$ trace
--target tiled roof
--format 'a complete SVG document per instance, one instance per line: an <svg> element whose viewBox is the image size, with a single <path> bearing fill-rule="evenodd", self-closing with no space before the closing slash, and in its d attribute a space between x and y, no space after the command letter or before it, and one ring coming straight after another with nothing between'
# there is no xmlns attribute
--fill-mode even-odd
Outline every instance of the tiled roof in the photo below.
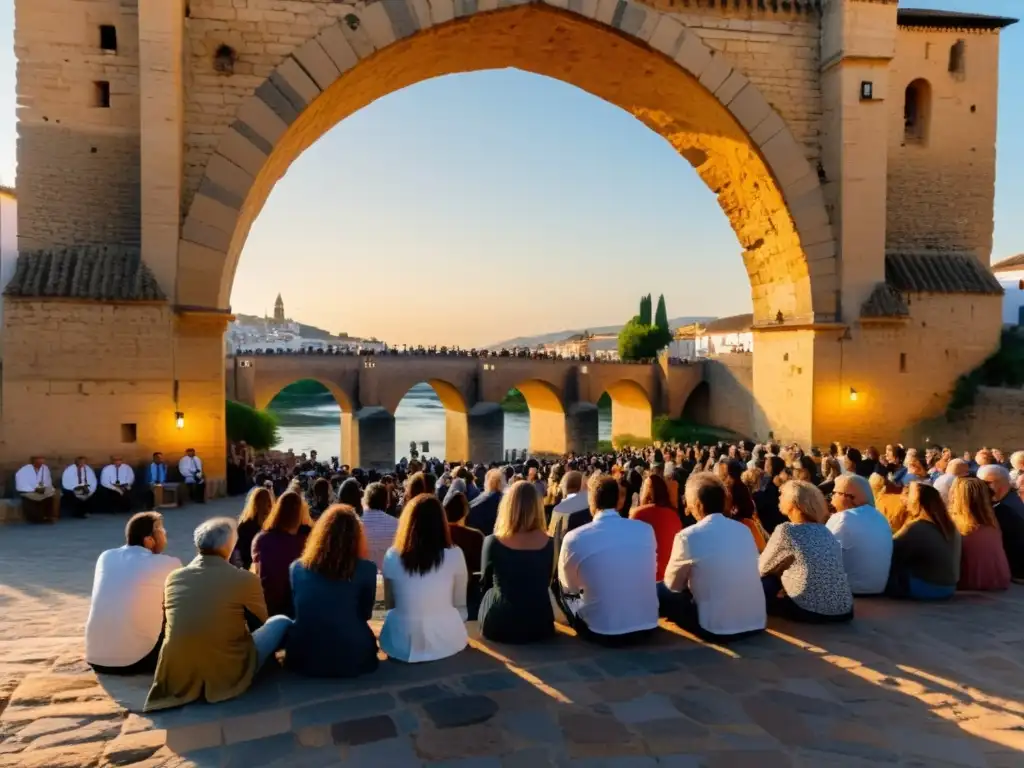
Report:
<svg viewBox="0 0 1024 768"><path fill-rule="evenodd" d="M948 29L1001 29L1017 23L1016 19L1006 17L960 12L924 9L901 9L897 10L897 21L900 26L909 26Z"/></svg>
<svg viewBox="0 0 1024 768"><path fill-rule="evenodd" d="M1003 290L991 272L970 254L956 253L921 252L917 253L886 253L886 283L901 292L934 293L1001 294Z"/></svg>
<svg viewBox="0 0 1024 768"><path fill-rule="evenodd" d="M728 317L718 318L706 324L703 328L703 335L717 334L749 331L753 325L753 314L742 314Z"/></svg>
<svg viewBox="0 0 1024 768"><path fill-rule="evenodd" d="M1024 253L1004 259L991 266L992 272L1003 272L1016 271L1024 269Z"/></svg>
<svg viewBox="0 0 1024 768"><path fill-rule="evenodd" d="M862 304L861 313L861 318L900 318L909 316L909 307L896 289L885 283L878 283L867 300Z"/></svg>
<svg viewBox="0 0 1024 768"><path fill-rule="evenodd" d="M166 299L151 271L142 261L138 248L110 246L74 246L19 254L15 273L3 293L11 297L42 298L46 297L96 300L157 301Z"/></svg>

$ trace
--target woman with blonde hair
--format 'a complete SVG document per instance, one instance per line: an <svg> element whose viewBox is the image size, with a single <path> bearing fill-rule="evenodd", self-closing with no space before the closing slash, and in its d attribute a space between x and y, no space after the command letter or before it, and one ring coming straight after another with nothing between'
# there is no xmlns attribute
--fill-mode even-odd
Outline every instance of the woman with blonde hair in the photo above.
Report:
<svg viewBox="0 0 1024 768"><path fill-rule="evenodd" d="M359 516L351 506L333 504L320 515L305 545L300 558L292 563L289 570L294 607L294 622L287 635L285 666L301 674L322 677L352 677L377 670L377 640L368 624L372 616L376 591L376 565L368 559L368 546Z"/></svg>
<svg viewBox="0 0 1024 768"><path fill-rule="evenodd" d="M554 636L554 618L549 590L554 570L554 543L545 531L545 516L540 496L532 484L520 480L507 490L500 503L494 534L485 537L482 554L482 587L485 591L478 614L481 633L486 638L496 642L519 644L539 641Z"/></svg>
<svg viewBox="0 0 1024 768"><path fill-rule="evenodd" d="M906 492L906 522L894 536L892 558L886 594L892 597L924 600L947 599L954 594L959 576L962 541L961 536L949 515L938 490L921 482L912 482Z"/></svg>
<svg viewBox="0 0 1024 768"><path fill-rule="evenodd" d="M776 526L759 560L768 613L797 621L820 623L848 621L853 618L853 596L846 576L841 545L824 524L828 516L828 507L820 490L813 484L801 481L788 481L780 488L779 509L788 521Z"/></svg>
<svg viewBox="0 0 1024 768"><path fill-rule="evenodd" d="M886 517L893 533L900 531L908 520L907 501L904 495L904 489L899 485L890 481L884 476L875 471L868 479L875 501L874 507Z"/></svg>
<svg viewBox="0 0 1024 768"><path fill-rule="evenodd" d="M262 529L273 508L274 502L272 493L266 487L261 486L252 488L249 493L244 507L238 519L237 540L231 559L232 564L248 571L252 564L252 542Z"/></svg>
<svg viewBox="0 0 1024 768"><path fill-rule="evenodd" d="M1002 541L1002 533L992 506L989 488L981 479L967 477L957 477L951 487L949 497L949 514L962 538L960 569L960 577L957 587L961 590L1003 590L1008 589L1011 579L1009 564Z"/></svg>

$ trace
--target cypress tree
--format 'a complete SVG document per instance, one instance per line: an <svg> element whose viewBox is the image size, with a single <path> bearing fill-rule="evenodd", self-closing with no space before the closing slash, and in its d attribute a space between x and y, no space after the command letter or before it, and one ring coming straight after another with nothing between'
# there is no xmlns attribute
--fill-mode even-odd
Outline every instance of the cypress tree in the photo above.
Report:
<svg viewBox="0 0 1024 768"><path fill-rule="evenodd" d="M667 333L670 332L664 295L660 295L655 316L655 324L658 328Z"/></svg>

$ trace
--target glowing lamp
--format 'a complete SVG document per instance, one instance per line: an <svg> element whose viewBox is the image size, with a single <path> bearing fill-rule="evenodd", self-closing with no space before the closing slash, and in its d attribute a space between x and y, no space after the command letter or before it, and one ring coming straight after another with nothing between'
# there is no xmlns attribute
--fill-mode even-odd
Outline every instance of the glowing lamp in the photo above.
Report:
<svg viewBox="0 0 1024 768"><path fill-rule="evenodd" d="M858 393L855 389L851 387L849 393L849 397L851 401L857 401L858 397Z"/></svg>
<svg viewBox="0 0 1024 768"><path fill-rule="evenodd" d="M179 411L175 413L175 424L177 429L184 429L185 420L184 413Z"/></svg>

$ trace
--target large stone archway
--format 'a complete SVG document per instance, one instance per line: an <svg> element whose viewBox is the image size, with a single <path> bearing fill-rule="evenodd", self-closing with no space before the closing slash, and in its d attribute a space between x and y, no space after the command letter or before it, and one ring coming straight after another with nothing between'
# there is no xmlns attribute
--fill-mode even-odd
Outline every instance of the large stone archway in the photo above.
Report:
<svg viewBox="0 0 1024 768"><path fill-rule="evenodd" d="M792 324L836 319L839 290L836 245L817 171L806 161L805 150L756 86L721 53L712 52L696 33L674 18L640 3L395 2L362 4L292 52L241 105L208 161L188 208L177 249L150 249L153 254L174 250L176 269L154 263L154 273L173 276L173 293L179 305L227 310L235 271L250 228L278 179L304 150L339 122L382 96L434 76L510 66L562 80L623 108L671 143L715 193L740 242L751 285L756 322Z"/></svg>

